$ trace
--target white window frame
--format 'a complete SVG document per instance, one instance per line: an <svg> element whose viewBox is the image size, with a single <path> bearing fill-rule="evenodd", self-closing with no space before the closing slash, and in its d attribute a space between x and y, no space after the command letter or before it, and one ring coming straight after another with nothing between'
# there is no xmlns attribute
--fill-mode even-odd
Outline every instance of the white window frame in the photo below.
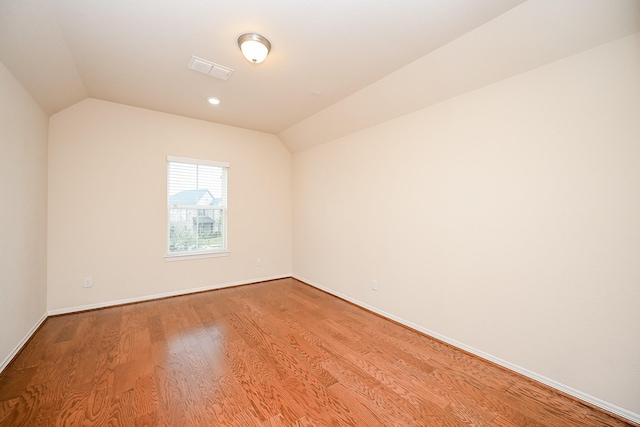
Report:
<svg viewBox="0 0 640 427"><path fill-rule="evenodd" d="M230 253L228 241L228 203L223 206L206 207L201 205L188 206L186 205L178 205L182 209L191 209L200 210L204 209L211 210L220 210L223 218L223 226L222 235L223 247L219 249L193 250L182 252L175 252L171 253L169 250L170 246L171 216L171 209L176 209L177 204L173 206L169 204L169 191L170 180L169 173L170 171L169 164L173 162L178 163L184 163L207 166L224 167L227 171L226 192L228 197L229 163L216 161L183 157L171 156L167 156L166 167L167 174L166 191L167 197L166 204L167 208L166 215L166 250L165 261L172 261L229 256Z"/></svg>

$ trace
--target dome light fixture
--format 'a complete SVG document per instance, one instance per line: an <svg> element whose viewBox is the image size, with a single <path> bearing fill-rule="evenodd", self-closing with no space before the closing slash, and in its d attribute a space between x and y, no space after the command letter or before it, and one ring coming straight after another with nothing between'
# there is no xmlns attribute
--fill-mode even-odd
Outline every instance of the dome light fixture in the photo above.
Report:
<svg viewBox="0 0 640 427"><path fill-rule="evenodd" d="M220 100L220 99L213 97L208 97L207 100L210 104L215 105L219 105L221 101Z"/></svg>
<svg viewBox="0 0 640 427"><path fill-rule="evenodd" d="M270 42L264 37L256 33L248 33L241 35L238 39L238 44L245 58L250 62L254 64L258 64L264 61L269 53L271 48Z"/></svg>

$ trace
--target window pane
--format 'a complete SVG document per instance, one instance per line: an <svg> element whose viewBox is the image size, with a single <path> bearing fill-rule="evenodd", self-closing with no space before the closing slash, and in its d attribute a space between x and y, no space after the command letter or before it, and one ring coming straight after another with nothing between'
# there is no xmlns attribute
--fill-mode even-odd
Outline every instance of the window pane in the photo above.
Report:
<svg viewBox="0 0 640 427"><path fill-rule="evenodd" d="M169 252L171 253L195 250L197 246L197 237L192 226L194 214L197 216L197 211L190 209L175 209L171 208L169 216Z"/></svg>
<svg viewBox="0 0 640 427"><path fill-rule="evenodd" d="M219 249L223 248L221 220L220 210L207 209L200 215L200 211L197 219L198 239L198 249Z"/></svg>
<svg viewBox="0 0 640 427"><path fill-rule="evenodd" d="M195 205L210 206L226 206L227 200L227 170L223 167L182 163L169 162L168 184L168 201L171 206L187 205L191 206Z"/></svg>
<svg viewBox="0 0 640 427"><path fill-rule="evenodd" d="M227 167L215 165L190 163L179 161L168 161L168 168L168 236L168 252L173 254L180 253L218 251L226 249L226 217L225 212L227 204Z"/></svg>

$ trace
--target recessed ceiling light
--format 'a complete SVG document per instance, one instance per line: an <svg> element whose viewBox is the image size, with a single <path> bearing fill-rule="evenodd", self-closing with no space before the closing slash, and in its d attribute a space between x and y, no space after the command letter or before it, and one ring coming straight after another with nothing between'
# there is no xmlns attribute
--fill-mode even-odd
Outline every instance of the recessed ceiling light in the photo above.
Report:
<svg viewBox="0 0 640 427"><path fill-rule="evenodd" d="M207 100L210 104L215 105L217 105L221 103L220 99L213 97L208 97Z"/></svg>

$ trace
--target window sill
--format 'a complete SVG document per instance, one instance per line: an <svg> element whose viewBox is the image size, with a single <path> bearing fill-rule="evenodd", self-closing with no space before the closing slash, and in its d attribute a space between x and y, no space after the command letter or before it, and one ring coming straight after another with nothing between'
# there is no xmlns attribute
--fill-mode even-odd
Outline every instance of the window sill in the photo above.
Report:
<svg viewBox="0 0 640 427"><path fill-rule="evenodd" d="M215 252L196 253L182 254L177 254L165 255L165 261L180 261L198 259L206 258L225 257L230 255L230 251L219 251Z"/></svg>

